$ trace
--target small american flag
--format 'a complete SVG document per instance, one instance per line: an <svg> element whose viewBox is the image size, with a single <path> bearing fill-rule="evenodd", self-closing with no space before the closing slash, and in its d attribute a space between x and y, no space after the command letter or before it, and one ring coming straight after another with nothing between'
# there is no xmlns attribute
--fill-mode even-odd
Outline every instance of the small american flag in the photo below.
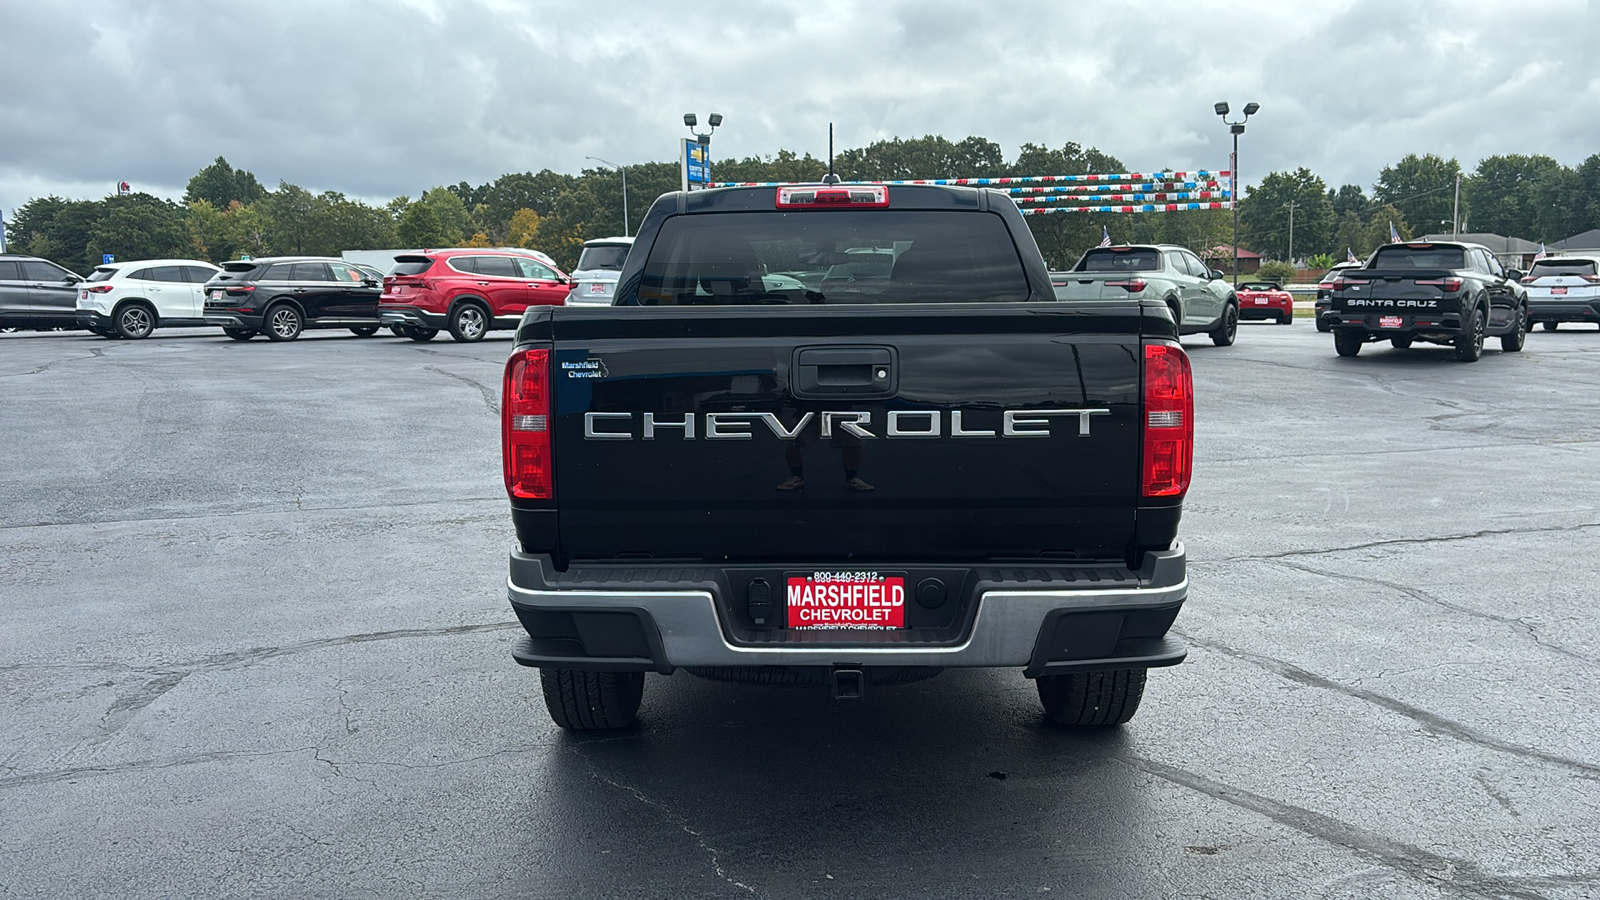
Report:
<svg viewBox="0 0 1600 900"><path fill-rule="evenodd" d="M1109 247L1113 244L1107 227L1103 225L1102 228L1103 235L1101 240L1098 245L1100 247Z"/></svg>
<svg viewBox="0 0 1600 900"><path fill-rule="evenodd" d="M1353 252L1353 248L1347 246L1347 262L1352 263L1357 263L1359 261Z"/></svg>
<svg viewBox="0 0 1600 900"><path fill-rule="evenodd" d="M1392 221L1389 222L1390 240L1391 243L1401 243L1401 238Z"/></svg>
<svg viewBox="0 0 1600 900"><path fill-rule="evenodd" d="M1548 255L1544 242L1541 242L1539 250L1532 259L1535 261L1546 258Z"/></svg>

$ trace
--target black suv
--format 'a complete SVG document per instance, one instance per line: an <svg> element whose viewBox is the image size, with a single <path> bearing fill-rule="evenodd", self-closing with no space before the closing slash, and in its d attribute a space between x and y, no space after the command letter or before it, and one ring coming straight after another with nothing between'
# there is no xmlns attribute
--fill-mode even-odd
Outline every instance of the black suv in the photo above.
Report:
<svg viewBox="0 0 1600 900"><path fill-rule="evenodd" d="M0 253L0 329L24 329L77 328L76 309L79 285L84 281L82 277L56 264L37 257Z"/></svg>
<svg viewBox="0 0 1600 900"><path fill-rule="evenodd" d="M381 293L381 283L359 267L339 259L308 257L277 257L224 262L222 271L205 284L204 320L208 324L220 325L228 336L241 342L262 333L275 342L295 340L306 328L347 328L360 337L375 334L379 328L377 303Z"/></svg>

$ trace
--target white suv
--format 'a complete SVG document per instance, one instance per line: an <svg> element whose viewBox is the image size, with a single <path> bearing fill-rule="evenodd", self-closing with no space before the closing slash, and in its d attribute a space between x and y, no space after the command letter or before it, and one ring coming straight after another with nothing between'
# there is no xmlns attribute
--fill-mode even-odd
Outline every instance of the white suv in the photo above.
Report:
<svg viewBox="0 0 1600 900"><path fill-rule="evenodd" d="M167 259L106 264L98 267L79 288L76 313L78 324L107 338L143 339L158 327L205 326L203 285L221 269L207 262L182 259Z"/></svg>
<svg viewBox="0 0 1600 900"><path fill-rule="evenodd" d="M1540 322L1545 330L1555 330L1560 322L1583 322L1600 324L1600 255L1561 255L1535 260L1521 283L1527 288L1530 325Z"/></svg>
<svg viewBox="0 0 1600 900"><path fill-rule="evenodd" d="M634 241L633 237L612 237L585 241L576 268L570 273L573 283L566 300L566 306L611 306L620 271Z"/></svg>

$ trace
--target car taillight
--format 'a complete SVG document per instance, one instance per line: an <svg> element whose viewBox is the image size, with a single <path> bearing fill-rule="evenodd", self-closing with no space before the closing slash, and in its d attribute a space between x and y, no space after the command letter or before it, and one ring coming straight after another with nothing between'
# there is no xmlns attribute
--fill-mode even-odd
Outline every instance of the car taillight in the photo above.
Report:
<svg viewBox="0 0 1600 900"><path fill-rule="evenodd" d="M1329 286L1333 290L1342 290L1351 285L1360 285L1371 284L1370 280L1353 278L1345 278L1341 277L1334 280Z"/></svg>
<svg viewBox="0 0 1600 900"><path fill-rule="evenodd" d="M504 471L507 490L511 498L553 500L553 472L551 463L549 350L541 348L521 351L513 354L507 364L502 398Z"/></svg>
<svg viewBox="0 0 1600 900"><path fill-rule="evenodd" d="M253 284L243 284L241 285L230 285L226 286L226 290L230 293L248 293L253 292L257 287Z"/></svg>
<svg viewBox="0 0 1600 900"><path fill-rule="evenodd" d="M1167 343L1145 344L1143 401L1145 419L1143 433L1142 497L1182 497L1190 484L1193 453L1193 383L1189 358L1179 345Z"/></svg>
<svg viewBox="0 0 1600 900"><path fill-rule="evenodd" d="M1147 282L1139 279L1132 279L1123 281L1106 282L1106 287L1119 287L1123 288L1130 293L1135 293L1143 291L1147 286Z"/></svg>
<svg viewBox="0 0 1600 900"><path fill-rule="evenodd" d="M89 293L103 293L111 291L113 289L113 285L107 284L100 284L87 287L85 290Z"/></svg>
<svg viewBox="0 0 1600 900"><path fill-rule="evenodd" d="M1441 279L1429 279L1419 280L1415 283L1422 286L1436 286L1441 287L1444 292L1452 293L1460 290L1463 284L1463 279L1456 277L1448 277Z"/></svg>
<svg viewBox="0 0 1600 900"><path fill-rule="evenodd" d="M782 209L824 208L832 209L847 208L885 208L889 205L887 185L878 184L864 185L841 185L789 186L777 188L776 207Z"/></svg>
<svg viewBox="0 0 1600 900"><path fill-rule="evenodd" d="M1584 280L1593 283L1600 283L1600 275L1580 275Z"/></svg>

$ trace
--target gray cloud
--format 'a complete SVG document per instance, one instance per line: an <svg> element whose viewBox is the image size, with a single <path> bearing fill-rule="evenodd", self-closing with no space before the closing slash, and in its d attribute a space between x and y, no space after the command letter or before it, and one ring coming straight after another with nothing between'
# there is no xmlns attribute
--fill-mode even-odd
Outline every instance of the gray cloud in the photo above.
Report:
<svg viewBox="0 0 1600 900"><path fill-rule="evenodd" d="M1437 152L1471 164L1494 153L1544 153L1571 165L1600 150L1600 85L1589 49L1600 45L1600 13L1593 2L1399 2L1366 0L1149 3L911 0L866 3L709 0L693 7L622 0L591 4L484 0L176 0L139 4L108 0L0 1L0 208L46 193L100 197L120 178L157 193L180 194L187 177L220 153L272 186L279 180L378 199L463 180L481 182L509 171L584 168L589 154L625 163L672 159L684 111L725 114L713 148L717 157L773 153L782 148L825 154L827 122L835 121L841 148L895 136L988 136L1013 156L1021 143L1093 145L1134 167L1221 168L1227 163L1228 135L1209 108L1216 99L1263 104L1241 145L1246 177L1307 165L1330 182L1371 184L1381 167L1409 152Z"/></svg>

